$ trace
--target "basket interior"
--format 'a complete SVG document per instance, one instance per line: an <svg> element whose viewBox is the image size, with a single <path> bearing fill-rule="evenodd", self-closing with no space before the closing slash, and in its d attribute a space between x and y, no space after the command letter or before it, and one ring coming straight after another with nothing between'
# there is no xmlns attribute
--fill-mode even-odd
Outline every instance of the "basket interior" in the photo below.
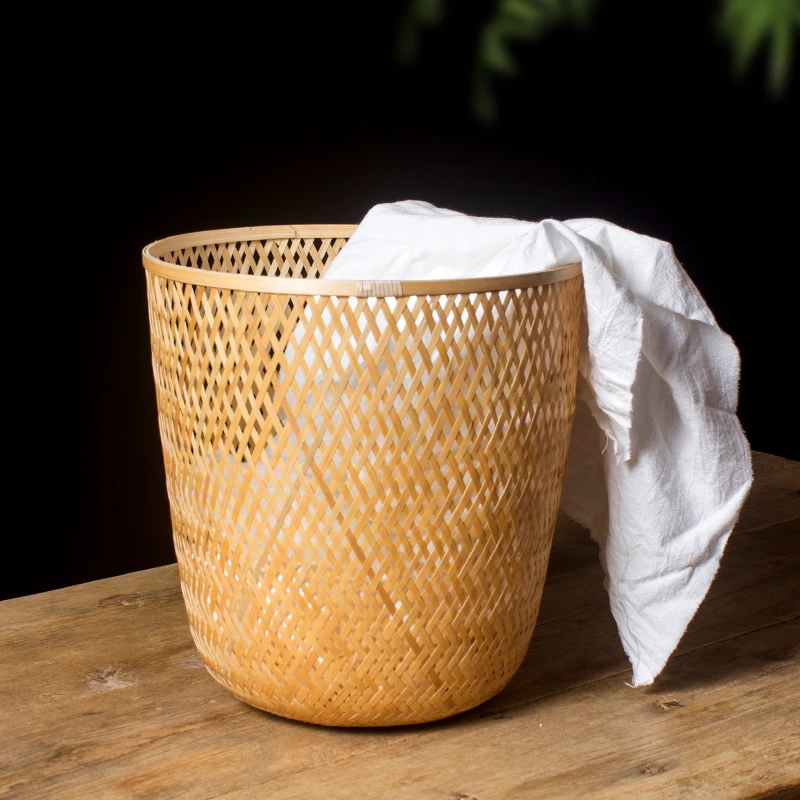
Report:
<svg viewBox="0 0 800 800"><path fill-rule="evenodd" d="M257 239L205 244L165 252L159 257L166 263L180 266L226 273L268 277L299 278L321 278L347 241L347 237L331 237L261 238Z"/></svg>

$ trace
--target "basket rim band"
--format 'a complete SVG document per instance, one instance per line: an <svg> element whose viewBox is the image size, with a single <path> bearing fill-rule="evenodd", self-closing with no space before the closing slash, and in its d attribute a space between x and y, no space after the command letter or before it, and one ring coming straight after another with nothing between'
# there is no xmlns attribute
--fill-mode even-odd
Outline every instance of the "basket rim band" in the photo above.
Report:
<svg viewBox="0 0 800 800"><path fill-rule="evenodd" d="M288 295L324 296L388 297L465 294L522 289L559 282L581 275L581 263L571 263L529 273L483 278L424 280L377 280L371 281L317 278L295 278L258 276L222 272L170 264L160 259L164 253L212 244L297 238L338 238L351 236L358 226L350 224L243 227L202 231L171 236L151 243L142 250L142 262L145 269L156 276L182 283L215 288Z"/></svg>

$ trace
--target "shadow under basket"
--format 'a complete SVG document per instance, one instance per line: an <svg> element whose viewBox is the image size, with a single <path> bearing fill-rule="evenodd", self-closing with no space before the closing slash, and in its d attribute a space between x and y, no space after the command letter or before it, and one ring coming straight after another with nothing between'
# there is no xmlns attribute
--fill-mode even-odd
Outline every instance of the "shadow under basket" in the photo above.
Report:
<svg viewBox="0 0 800 800"><path fill-rule="evenodd" d="M198 651L213 677L244 702L283 717L334 726L375 726L428 722L470 709L501 691L520 665L534 630L547 566L574 410L583 279L576 264L536 273L488 279L372 282L324 279L324 272L355 229L352 225L244 228L188 234L157 241L144 250L158 414L177 558L190 626Z"/></svg>

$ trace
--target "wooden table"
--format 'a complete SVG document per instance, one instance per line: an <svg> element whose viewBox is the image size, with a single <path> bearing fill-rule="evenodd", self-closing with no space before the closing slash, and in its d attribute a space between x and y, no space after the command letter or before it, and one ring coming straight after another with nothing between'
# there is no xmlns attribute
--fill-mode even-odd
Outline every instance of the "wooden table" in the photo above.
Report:
<svg viewBox="0 0 800 800"><path fill-rule="evenodd" d="M425 726L389 729L326 729L280 719L255 710L234 699L205 672L192 644L174 565L0 603L0 798L271 798L332 799L473 798L787 798L800 796L800 633L800 464L756 453L756 485L728 546L716 582L662 676L653 687L634 689L605 595L596 549L586 532L564 520L559 523L539 620L526 661L507 689L484 706L453 719Z"/></svg>

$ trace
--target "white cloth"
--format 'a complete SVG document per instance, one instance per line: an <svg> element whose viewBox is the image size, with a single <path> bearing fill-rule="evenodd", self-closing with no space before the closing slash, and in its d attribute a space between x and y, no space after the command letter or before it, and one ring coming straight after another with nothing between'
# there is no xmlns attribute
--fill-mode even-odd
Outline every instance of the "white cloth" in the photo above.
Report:
<svg viewBox="0 0 800 800"><path fill-rule="evenodd" d="M407 280L481 277L524 273L578 261L582 262L586 302L577 406L561 508L588 528L600 546L611 607L625 651L633 665L633 685L649 685L663 668L709 588L752 479L749 447L736 415L740 356L731 338L722 331L668 244L596 219L533 222L471 217L414 200L373 207L331 266L325 278Z"/></svg>

